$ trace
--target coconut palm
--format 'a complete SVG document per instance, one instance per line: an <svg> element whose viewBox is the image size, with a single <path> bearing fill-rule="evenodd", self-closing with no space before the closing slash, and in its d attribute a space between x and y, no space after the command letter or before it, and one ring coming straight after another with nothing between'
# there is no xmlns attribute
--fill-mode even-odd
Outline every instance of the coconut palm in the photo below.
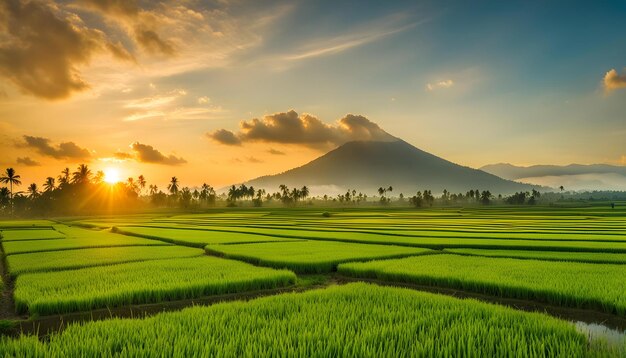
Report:
<svg viewBox="0 0 626 358"><path fill-rule="evenodd" d="M140 174L137 180L137 184L139 188L140 194L146 186L146 181L144 176Z"/></svg>
<svg viewBox="0 0 626 358"><path fill-rule="evenodd" d="M174 195L178 194L179 189L179 185L177 177L172 177L169 186L168 184L168 189L171 194Z"/></svg>
<svg viewBox="0 0 626 358"><path fill-rule="evenodd" d="M36 198L39 194L39 192L38 187L36 183L31 183L33 184L30 184L27 190L28 194L29 192L29 197L32 199Z"/></svg>
<svg viewBox="0 0 626 358"><path fill-rule="evenodd" d="M49 192L54 190L55 188L55 179L52 177L47 177L45 183L43 184L44 192Z"/></svg>
<svg viewBox="0 0 626 358"><path fill-rule="evenodd" d="M17 186L21 185L21 178L19 174L18 176L13 168L7 168L4 175L0 178L0 183L9 184L10 188L11 213L12 215L13 213L13 185Z"/></svg>
<svg viewBox="0 0 626 358"><path fill-rule="evenodd" d="M80 164L76 171L72 173L72 183L77 184L88 183L91 178L92 173L91 171L86 164Z"/></svg>
<svg viewBox="0 0 626 358"><path fill-rule="evenodd" d="M127 187L132 191L136 193L137 193L139 189L138 185L139 184L135 182L134 178L130 177L127 180Z"/></svg>
<svg viewBox="0 0 626 358"><path fill-rule="evenodd" d="M155 195L158 191L158 187L155 185L150 185L149 187L149 191L150 195Z"/></svg>
<svg viewBox="0 0 626 358"><path fill-rule="evenodd" d="M96 184L102 184L104 180L105 174L102 170L98 170L100 171L97 171L93 179L93 183Z"/></svg>
<svg viewBox="0 0 626 358"><path fill-rule="evenodd" d="M62 187L68 184L70 180L70 169L66 167L66 168L62 170L61 174L57 177L59 183L59 187Z"/></svg>

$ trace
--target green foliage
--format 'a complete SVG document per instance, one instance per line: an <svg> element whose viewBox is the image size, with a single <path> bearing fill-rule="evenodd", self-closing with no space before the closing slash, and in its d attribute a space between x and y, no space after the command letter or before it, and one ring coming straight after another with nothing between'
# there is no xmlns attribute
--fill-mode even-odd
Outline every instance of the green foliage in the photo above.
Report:
<svg viewBox="0 0 626 358"><path fill-rule="evenodd" d="M296 294L287 294L244 302L234 302L205 307L198 306L177 312L164 313L144 319L118 319L71 325L61 333L53 334L44 343L33 336L25 336L15 339L4 337L0 339L0 356L52 356L139 356L143 357L186 356L250 357L273 356L316 357L387 357L404 356L427 357L584 357L591 353L584 336L576 331L573 324L536 313L519 312L505 307L402 289L360 284L351 284Z"/></svg>
<svg viewBox="0 0 626 358"><path fill-rule="evenodd" d="M257 267L244 263L212 257L202 257L147 261L66 271L25 274L18 276L15 282L14 296L16 308L19 313L28 312L33 315L41 315L89 310L97 308L195 298L203 296L272 288L295 284L296 278L292 272Z"/></svg>
<svg viewBox="0 0 626 358"><path fill-rule="evenodd" d="M223 245L209 245L205 248L208 253L245 261L260 265L278 268L286 268L299 273L320 273L333 271L339 263L345 262L400 257L423 254L434 253L430 250L387 245L368 245L337 242L311 241L300 241L296 242L280 242L253 244Z"/></svg>
<svg viewBox="0 0 626 358"><path fill-rule="evenodd" d="M595 264L512 259L506 258L490 258L441 254L418 257L361 263L351 263L339 265L338 272L342 274L355 277L373 278L389 281L455 288L497 296L541 301L557 305L595 309L626 316L626 279L626 265Z"/></svg>
<svg viewBox="0 0 626 358"><path fill-rule="evenodd" d="M10 274L14 277L26 273L56 271L124 263L140 261L175 258L200 256L205 253L201 250L192 248L176 246L126 246L122 247L114 247L56 251L30 253L7 256L7 264Z"/></svg>

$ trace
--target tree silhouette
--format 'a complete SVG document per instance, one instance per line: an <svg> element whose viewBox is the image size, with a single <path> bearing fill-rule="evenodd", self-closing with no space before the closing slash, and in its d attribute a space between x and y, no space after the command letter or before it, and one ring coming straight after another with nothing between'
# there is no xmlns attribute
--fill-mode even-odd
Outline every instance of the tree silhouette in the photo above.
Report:
<svg viewBox="0 0 626 358"><path fill-rule="evenodd" d="M31 199L35 199L39 194L39 192L38 187L36 183L32 183L28 186L27 191Z"/></svg>
<svg viewBox="0 0 626 358"><path fill-rule="evenodd" d="M168 189L170 193L170 194L174 195L178 194L179 189L179 185L177 177L173 176L175 177L172 177L169 185L168 184Z"/></svg>
<svg viewBox="0 0 626 358"><path fill-rule="evenodd" d="M564 186L560 185L562 186L559 186L560 191L563 192L564 190Z"/></svg>
<svg viewBox="0 0 626 358"><path fill-rule="evenodd" d="M102 170L98 170L100 171L97 171L92 181L93 181L94 184L99 184L103 183L105 175L103 171Z"/></svg>
<svg viewBox="0 0 626 358"><path fill-rule="evenodd" d="M54 190L55 188L55 179L52 177L47 177L45 183L43 184L44 192L50 192Z"/></svg>
<svg viewBox="0 0 626 358"><path fill-rule="evenodd" d="M76 171L72 173L72 181L70 181L74 184L82 184L87 183L90 181L92 173L91 171L86 164L80 164Z"/></svg>
<svg viewBox="0 0 626 358"><path fill-rule="evenodd" d="M137 178L137 182L139 189L140 194L145 188L147 183L144 176L143 175L139 175L138 180Z"/></svg>
<svg viewBox="0 0 626 358"><path fill-rule="evenodd" d="M150 185L149 187L149 191L150 195L155 195L158 191L158 187L155 185Z"/></svg>
<svg viewBox="0 0 626 358"><path fill-rule="evenodd" d="M13 215L13 185L17 186L21 185L21 178L19 174L18 176L13 168L7 168L4 175L0 178L0 183L9 184L10 186L10 191L11 211L11 215Z"/></svg>
<svg viewBox="0 0 626 358"><path fill-rule="evenodd" d="M61 173L58 177L59 187L61 187L61 188L69 184L70 178L70 169L66 167L67 168L63 169Z"/></svg>

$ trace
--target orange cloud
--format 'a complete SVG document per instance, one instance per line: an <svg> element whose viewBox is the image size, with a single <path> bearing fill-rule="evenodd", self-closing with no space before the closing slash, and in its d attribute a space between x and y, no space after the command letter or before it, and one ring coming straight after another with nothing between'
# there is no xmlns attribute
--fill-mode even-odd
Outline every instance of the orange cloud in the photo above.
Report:
<svg viewBox="0 0 626 358"><path fill-rule="evenodd" d="M27 147L35 149L39 154L57 159L78 159L82 160L90 158L91 156L90 152L86 149L80 147L73 142L63 142L56 146L50 145L50 139L41 137L23 135L24 142L19 145L22 147Z"/></svg>
<svg viewBox="0 0 626 358"><path fill-rule="evenodd" d="M132 55L119 43L111 43L102 31L86 26L77 15L59 10L54 4L37 1L7 0L0 2L0 23L4 24L5 35L0 43L0 75L8 79L22 92L50 100L66 98L74 93L86 90L89 86L80 75L78 67L89 63L94 55L99 52L107 52L115 58L125 60L133 60Z"/></svg>
<svg viewBox="0 0 626 358"><path fill-rule="evenodd" d="M221 129L207 134L208 137L222 144L229 145L239 145L244 142L266 142L302 145L317 148L325 148L329 146L342 144L349 141L360 140L372 140L377 141L394 140L395 138L380 128L377 124L362 116L349 114L338 120L336 124L327 124L312 115L306 114L299 115L294 110L265 116L261 119L255 118L249 121L240 122L240 131L235 133L225 129Z"/></svg>
<svg viewBox="0 0 626 358"><path fill-rule="evenodd" d="M626 88L626 75L619 75L615 69L612 69L606 73L603 80L603 84L606 92L609 93L615 90L619 89Z"/></svg>

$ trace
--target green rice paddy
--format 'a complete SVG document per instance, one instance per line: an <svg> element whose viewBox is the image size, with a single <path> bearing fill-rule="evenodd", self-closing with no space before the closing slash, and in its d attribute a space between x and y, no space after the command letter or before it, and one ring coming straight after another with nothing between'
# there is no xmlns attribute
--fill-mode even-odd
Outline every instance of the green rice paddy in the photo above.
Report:
<svg viewBox="0 0 626 358"><path fill-rule="evenodd" d="M364 357L425 356L446 357L458 356L479 357L584 357L592 353L584 336L576 331L573 324L539 314L527 313L470 300L463 300L403 289L379 287L365 284L353 284L296 294L287 294L244 302L223 303L210 307L195 307L172 313L164 313L145 319L113 319L81 325L72 325L60 334L54 334L43 342L32 336L0 340L0 356L140 356L144 357L191 356L257 357L264 356L335 357Z"/></svg>
<svg viewBox="0 0 626 358"><path fill-rule="evenodd" d="M281 287L295 283L295 275L290 272L257 267L244 263L207 256L203 257L148 261L80 269L76 271L63 271L42 273L22 274L16 278L14 297L17 311L38 315L88 310L99 308L141 303L147 303L194 298L203 296Z"/></svg>
<svg viewBox="0 0 626 358"><path fill-rule="evenodd" d="M338 264L344 262L403 257L422 254L433 253L433 250L387 245L369 245L323 241L297 241L295 242L286 242L251 244L227 245L209 245L204 249L209 253L223 256L227 258L245 261L258 265L289 269L299 273L318 273L329 272L335 269Z"/></svg>
<svg viewBox="0 0 626 358"><path fill-rule="evenodd" d="M0 356L89 356L93 355L156 356L218 355L223 356L514 356L548 357L625 356L626 338L617 345L584 336L567 320L474 301L418 292L422 286L442 287L494 298L508 298L581 310L593 318L599 311L622 320L626 314L626 209L601 207L562 208L504 207L410 209L394 208L283 208L222 209L196 214L158 214L70 218L63 224L44 220L0 221L1 246L5 257L5 295L13 295L14 306L4 308L37 320L39 316L79 312L185 300L218 295L266 292L274 297L185 309L141 319L114 319L76 324L43 340L26 334L17 338L0 338ZM305 293L277 294L272 288L304 289L317 285L322 288ZM382 282L408 285L411 289L383 287ZM344 284L344 276L373 283Z"/></svg>

